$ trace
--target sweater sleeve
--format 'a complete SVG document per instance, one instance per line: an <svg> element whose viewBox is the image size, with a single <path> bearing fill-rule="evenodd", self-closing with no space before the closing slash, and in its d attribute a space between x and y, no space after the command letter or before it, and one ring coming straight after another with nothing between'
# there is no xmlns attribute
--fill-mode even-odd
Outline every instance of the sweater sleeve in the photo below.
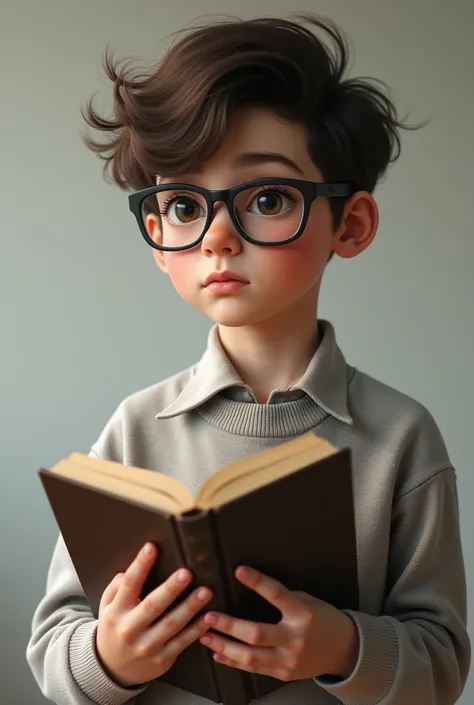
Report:
<svg viewBox="0 0 474 705"><path fill-rule="evenodd" d="M460 534L456 475L451 467L438 473L399 498L393 509L392 528L386 599L381 617L350 610L345 612L354 620L359 636L359 657L353 673L345 681L327 677L316 678L316 682L346 705L454 705L460 697L468 674L470 662L470 644L466 629L466 586Z"/></svg>
<svg viewBox="0 0 474 705"><path fill-rule="evenodd" d="M48 573L46 591L33 616L31 636L27 648L27 660L34 676L44 696L58 705L114 705L133 704L136 696L146 688L124 689L111 680L100 665L95 648L95 634L97 621L92 614L61 535L56 544Z"/></svg>
<svg viewBox="0 0 474 705"><path fill-rule="evenodd" d="M95 649L95 638L97 622L92 613L61 534L57 541L49 567L45 593L33 615L31 635L27 647L26 657L33 674L44 696L50 699L57 705L122 705L126 703L133 705L137 696L145 690L146 686L135 689L124 689L117 685L102 668ZM90 456L99 457L100 450L105 450L103 457L120 461L123 447L120 408L118 408L105 427L95 445L90 449Z"/></svg>

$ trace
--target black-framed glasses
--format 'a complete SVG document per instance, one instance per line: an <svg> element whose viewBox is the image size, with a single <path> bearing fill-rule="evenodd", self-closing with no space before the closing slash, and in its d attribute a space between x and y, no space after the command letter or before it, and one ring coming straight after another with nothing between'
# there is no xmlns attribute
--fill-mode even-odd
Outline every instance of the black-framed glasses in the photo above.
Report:
<svg viewBox="0 0 474 705"><path fill-rule="evenodd" d="M306 226L312 202L319 197L337 198L350 196L354 190L350 183L331 183L274 177L252 180L228 189L209 190L199 186L182 183L166 183L144 189L129 195L129 206L136 219L145 241L153 248L164 251L181 251L193 248L201 242L209 228L214 216L214 203L224 202L232 222L239 234L248 242L263 246L275 246L287 244L300 237Z"/></svg>

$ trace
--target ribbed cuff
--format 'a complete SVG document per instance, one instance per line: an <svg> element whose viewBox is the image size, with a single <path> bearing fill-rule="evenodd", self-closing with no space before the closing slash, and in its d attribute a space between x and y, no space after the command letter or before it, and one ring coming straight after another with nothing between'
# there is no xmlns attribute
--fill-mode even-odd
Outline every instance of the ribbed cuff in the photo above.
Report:
<svg viewBox="0 0 474 705"><path fill-rule="evenodd" d="M398 654L399 650L397 635L389 620L382 617L369 615L349 610L343 611L352 618L358 630L359 636L359 654L357 663L351 675L346 679L337 681L333 678L324 676L314 679L316 683L329 693L348 705L377 705L383 701L393 687L398 665Z"/></svg>
<svg viewBox="0 0 474 705"><path fill-rule="evenodd" d="M83 623L73 632L69 644L69 662L72 675L77 684L84 694L96 705L122 705L145 690L146 686L133 689L125 689L116 684L104 671L98 659L95 646L95 636L97 623L95 620Z"/></svg>

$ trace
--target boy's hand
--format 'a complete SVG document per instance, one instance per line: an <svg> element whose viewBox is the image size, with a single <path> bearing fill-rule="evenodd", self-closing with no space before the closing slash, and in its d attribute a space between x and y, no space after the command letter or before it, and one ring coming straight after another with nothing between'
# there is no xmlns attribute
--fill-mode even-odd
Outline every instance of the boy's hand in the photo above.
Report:
<svg viewBox="0 0 474 705"><path fill-rule="evenodd" d="M200 619L193 624L188 624L211 598L211 590L202 587L198 589L161 619L163 613L188 586L191 580L191 573L184 569L179 570L142 600L140 596L148 573L156 558L157 550L153 544L147 544L140 552L125 573L117 575L103 593L99 610L96 644L98 656L105 670L118 685L125 687L141 685L164 674L173 664L180 652L199 639L209 629Z"/></svg>
<svg viewBox="0 0 474 705"><path fill-rule="evenodd" d="M349 617L329 604L303 593L291 592L278 582L249 567L240 567L236 572L236 577L243 584L252 589L283 613L281 620L277 625L251 622L212 612L205 615L202 620L210 628L236 638L239 642L209 632L200 641L215 652L214 659L221 663L250 672L271 676L283 681L311 678L323 675L331 675L347 678L356 665L358 653L358 639L356 626Z"/></svg>

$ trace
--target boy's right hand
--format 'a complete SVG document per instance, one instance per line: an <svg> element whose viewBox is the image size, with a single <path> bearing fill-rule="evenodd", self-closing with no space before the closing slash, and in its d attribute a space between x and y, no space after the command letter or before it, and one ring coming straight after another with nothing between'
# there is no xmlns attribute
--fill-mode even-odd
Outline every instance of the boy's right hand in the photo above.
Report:
<svg viewBox="0 0 474 705"><path fill-rule="evenodd" d="M162 584L141 600L140 596L150 569L156 558L157 550L153 544L146 544L125 572L116 576L105 590L100 602L96 642L98 657L109 676L121 687L139 686L162 675L170 669L179 654L192 643L200 639L209 629L200 618L190 625L189 623L213 596L208 588L200 587L159 620L161 615L181 594L190 584L192 576L186 568L175 572Z"/></svg>

